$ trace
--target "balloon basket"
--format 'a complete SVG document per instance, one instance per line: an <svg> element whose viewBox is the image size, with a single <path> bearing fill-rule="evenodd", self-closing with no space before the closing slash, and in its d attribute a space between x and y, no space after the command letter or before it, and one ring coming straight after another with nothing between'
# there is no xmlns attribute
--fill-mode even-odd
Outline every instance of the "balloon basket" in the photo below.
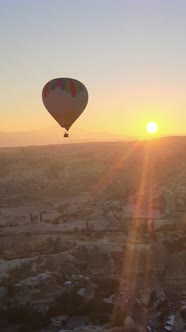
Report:
<svg viewBox="0 0 186 332"><path fill-rule="evenodd" d="M68 138L69 136L69 135L66 131L64 134L64 138Z"/></svg>

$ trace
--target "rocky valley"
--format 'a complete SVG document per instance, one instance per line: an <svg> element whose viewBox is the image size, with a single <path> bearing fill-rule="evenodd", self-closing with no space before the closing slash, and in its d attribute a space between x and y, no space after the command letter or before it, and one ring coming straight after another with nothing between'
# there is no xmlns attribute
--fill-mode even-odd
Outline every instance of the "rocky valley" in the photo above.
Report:
<svg viewBox="0 0 186 332"><path fill-rule="evenodd" d="M107 143L92 143L34 147L8 148L0 150L0 308L1 312L0 325L2 331L29 331L70 330L79 328L109 330L114 329L142 331L167 331L183 331L186 323L186 175L186 137L169 137L154 140Z"/></svg>

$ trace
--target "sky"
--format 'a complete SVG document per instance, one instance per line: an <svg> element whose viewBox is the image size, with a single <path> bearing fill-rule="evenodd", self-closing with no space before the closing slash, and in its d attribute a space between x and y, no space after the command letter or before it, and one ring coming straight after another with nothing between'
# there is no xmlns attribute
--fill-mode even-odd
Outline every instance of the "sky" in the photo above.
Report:
<svg viewBox="0 0 186 332"><path fill-rule="evenodd" d="M85 84L89 93L89 102L86 109L72 127L95 132L105 132L118 135L141 137L145 134L145 126L148 121L157 121L159 125L159 135L173 135L186 134L186 0L180 0L9 0L0 0L0 89L1 93L0 104L0 132L42 130L55 126L55 122L43 105L41 95L42 89L46 82L53 78L60 77L75 77Z"/></svg>

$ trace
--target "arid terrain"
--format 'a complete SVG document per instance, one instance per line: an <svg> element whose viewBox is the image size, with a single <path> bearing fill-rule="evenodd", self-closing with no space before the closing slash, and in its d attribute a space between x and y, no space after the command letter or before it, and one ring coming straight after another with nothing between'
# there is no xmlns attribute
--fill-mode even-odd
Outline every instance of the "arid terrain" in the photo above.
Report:
<svg viewBox="0 0 186 332"><path fill-rule="evenodd" d="M66 329L71 330L86 325L88 330L108 330L120 325L121 330L150 331L165 331L167 326L174 326L174 331L183 331L186 321L186 137L170 137L153 140L143 141L73 144L34 147L8 148L0 149L0 308L1 312L0 327L1 331L44 331Z"/></svg>

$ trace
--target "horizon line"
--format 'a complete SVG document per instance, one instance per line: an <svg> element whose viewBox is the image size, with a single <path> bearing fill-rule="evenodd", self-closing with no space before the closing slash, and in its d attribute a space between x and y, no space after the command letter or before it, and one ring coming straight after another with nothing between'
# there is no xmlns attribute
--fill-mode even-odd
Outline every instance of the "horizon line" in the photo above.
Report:
<svg viewBox="0 0 186 332"><path fill-rule="evenodd" d="M75 141L67 143L62 143L40 144L21 145L15 146L0 146L0 150L6 149L10 149L29 148L48 147L53 146L72 145L78 144L82 144L109 143L123 143L125 142L130 143L138 141L143 142L150 141L154 141L167 138L167 139L176 138L182 138L186 137L186 134L183 134L179 135L170 135L151 137L135 138L131 136L131 139L126 139L120 140L122 139L105 140L96 140L98 141L90 140L83 140Z"/></svg>

